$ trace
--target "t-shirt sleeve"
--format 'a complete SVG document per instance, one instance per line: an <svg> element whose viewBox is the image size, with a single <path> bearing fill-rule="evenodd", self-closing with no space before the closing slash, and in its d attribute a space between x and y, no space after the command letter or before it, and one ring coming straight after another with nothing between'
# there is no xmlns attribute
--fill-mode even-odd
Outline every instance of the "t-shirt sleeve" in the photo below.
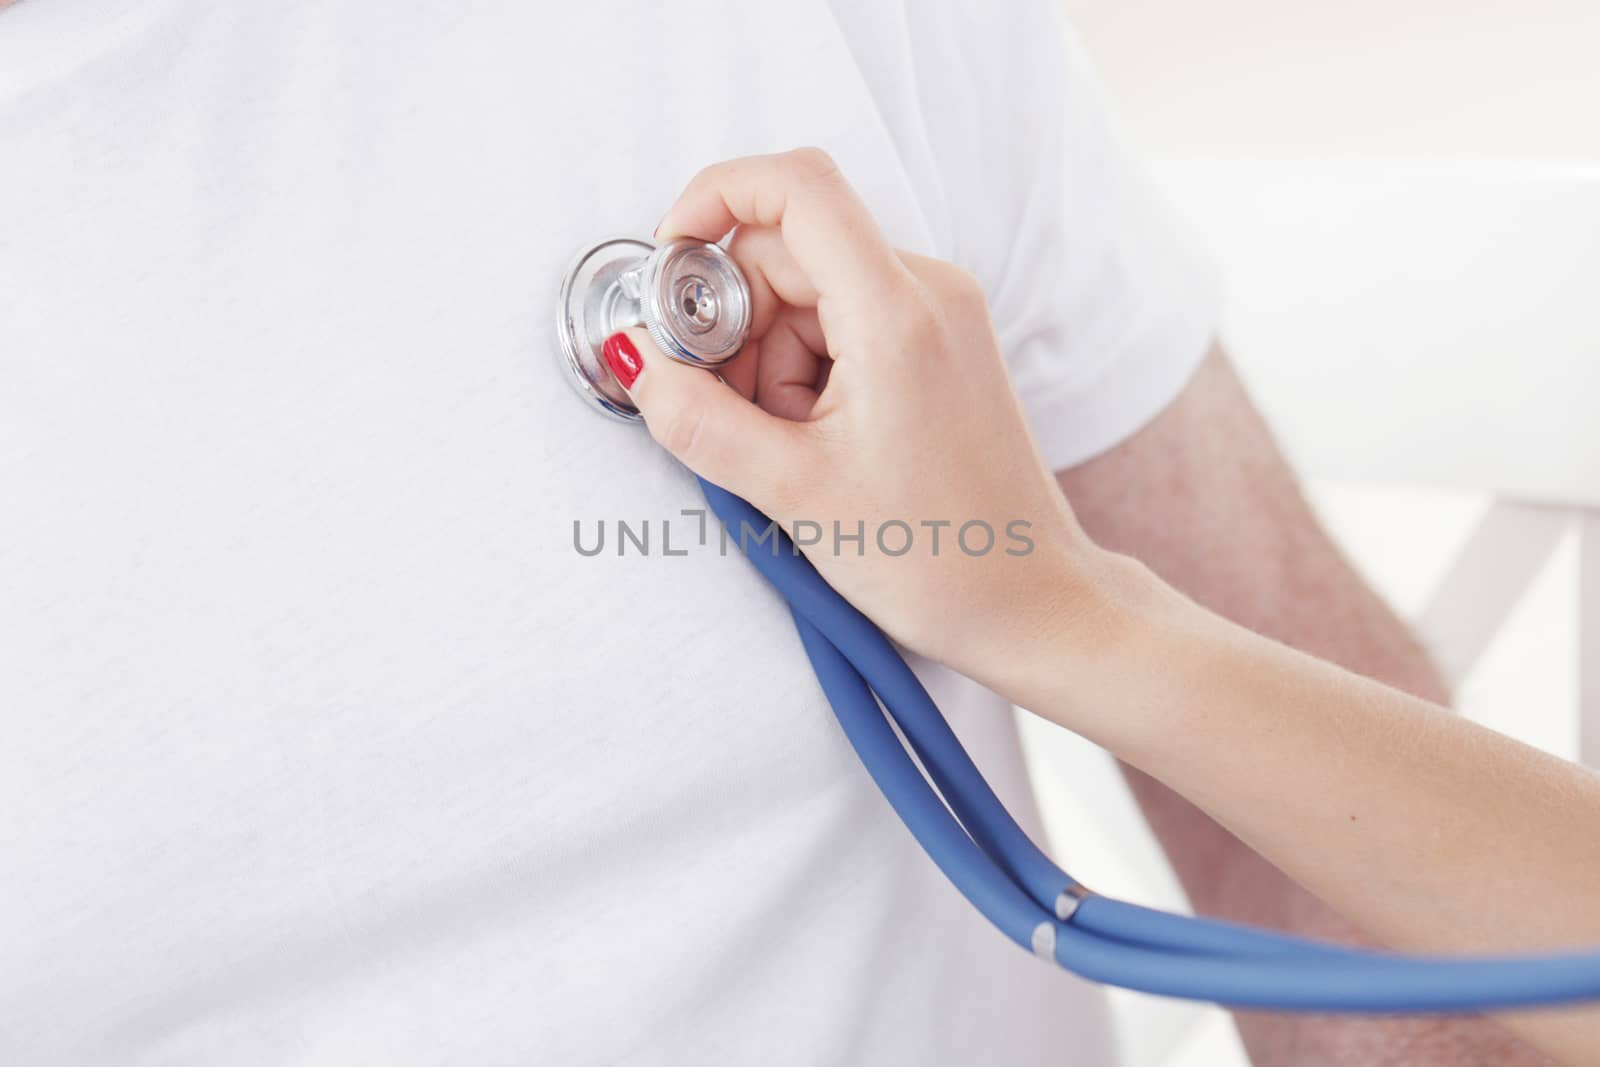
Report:
<svg viewBox="0 0 1600 1067"><path fill-rule="evenodd" d="M1221 296L1217 269L1122 139L1082 46L1053 0L1002 0L980 4L904 5L927 148L940 188L947 256L975 274L989 295L992 316L1015 383L1045 458L1053 470L1073 466L1120 443L1157 415L1180 393L1204 355L1216 330Z"/></svg>

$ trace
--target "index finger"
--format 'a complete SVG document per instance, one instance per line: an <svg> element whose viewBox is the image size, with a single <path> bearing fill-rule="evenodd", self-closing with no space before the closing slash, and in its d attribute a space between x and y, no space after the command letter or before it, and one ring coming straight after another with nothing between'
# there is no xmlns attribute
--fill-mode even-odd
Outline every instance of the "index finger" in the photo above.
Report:
<svg viewBox="0 0 1600 1067"><path fill-rule="evenodd" d="M871 310L905 284L906 270L861 200L826 153L813 147L778 154L746 157L709 166L698 173L663 218L655 234L659 241L685 236L715 242L740 223L777 227L798 266L807 274L821 298L833 304Z"/></svg>

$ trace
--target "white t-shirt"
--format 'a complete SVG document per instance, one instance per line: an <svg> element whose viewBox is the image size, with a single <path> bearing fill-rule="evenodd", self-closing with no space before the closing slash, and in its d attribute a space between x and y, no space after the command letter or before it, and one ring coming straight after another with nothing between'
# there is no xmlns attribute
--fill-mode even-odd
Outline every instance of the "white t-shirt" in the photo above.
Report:
<svg viewBox="0 0 1600 1067"><path fill-rule="evenodd" d="M1114 1059L1100 992L1027 956L985 925L924 858L860 769L820 695L785 610L746 562L711 550L584 557L573 548L573 522L664 520L701 504L692 479L637 428L600 420L575 398L557 365L553 310L559 275L578 246L607 233L647 233L690 174L712 160L815 142L832 152L898 245L958 260L979 275L1048 459L1064 467L1122 440L1177 395L1213 329L1211 278L1120 150L1053 2L613 3L23 0L0 16L0 1062L56 1065L1105 1064ZM1012 722L1004 703L948 671L918 668L1013 810L1029 811Z"/></svg>

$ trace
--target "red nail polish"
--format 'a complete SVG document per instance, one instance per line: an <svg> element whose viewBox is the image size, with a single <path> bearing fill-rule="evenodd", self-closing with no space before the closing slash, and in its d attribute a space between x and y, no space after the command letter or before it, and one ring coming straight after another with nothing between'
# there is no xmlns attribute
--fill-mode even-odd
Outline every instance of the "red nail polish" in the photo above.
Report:
<svg viewBox="0 0 1600 1067"><path fill-rule="evenodd" d="M608 338L603 345L602 355L611 371L624 388L631 388L643 368L642 360L636 348L627 335L618 331Z"/></svg>

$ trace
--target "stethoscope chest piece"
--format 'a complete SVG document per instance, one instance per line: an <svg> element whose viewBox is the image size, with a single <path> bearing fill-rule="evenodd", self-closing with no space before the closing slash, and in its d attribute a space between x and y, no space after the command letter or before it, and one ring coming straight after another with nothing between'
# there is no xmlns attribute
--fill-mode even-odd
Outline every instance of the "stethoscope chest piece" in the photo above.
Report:
<svg viewBox="0 0 1600 1067"><path fill-rule="evenodd" d="M657 346L671 358L697 367L714 368L737 356L748 334L750 322L749 286L737 265L719 245L681 238L659 246L633 238L610 238L583 249L570 265L560 289L556 324L564 363L578 394L603 413L629 422L640 418L637 409L609 371L600 352L605 340L614 332L628 326L645 326Z"/></svg>

